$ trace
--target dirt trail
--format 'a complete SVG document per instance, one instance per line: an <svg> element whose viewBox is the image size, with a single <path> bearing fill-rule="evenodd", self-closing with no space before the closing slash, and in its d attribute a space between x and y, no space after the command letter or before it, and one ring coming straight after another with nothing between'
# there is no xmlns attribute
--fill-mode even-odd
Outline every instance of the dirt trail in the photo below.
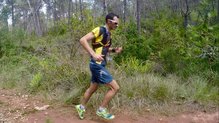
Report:
<svg viewBox="0 0 219 123"><path fill-rule="evenodd" d="M46 103L39 99L40 98L15 93L15 91L11 90L0 90L0 123L177 123L219 123L219 112L209 113L200 112L184 114L178 115L173 117L161 116L157 116L147 113L143 115L139 116L133 115L127 112L117 113L116 112L116 117L114 120L108 121L102 119L98 117L93 113L92 114L88 113L86 114L86 118L87 119L83 120L78 119L77 114L73 107L68 106L68 107L61 106L55 105L50 105L49 107L45 107L45 110L41 109L42 107L47 105Z"/></svg>

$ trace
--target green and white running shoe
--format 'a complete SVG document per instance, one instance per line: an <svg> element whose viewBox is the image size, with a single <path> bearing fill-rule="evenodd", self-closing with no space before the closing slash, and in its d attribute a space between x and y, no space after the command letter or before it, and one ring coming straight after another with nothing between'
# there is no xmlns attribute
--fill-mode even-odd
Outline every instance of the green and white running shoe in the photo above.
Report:
<svg viewBox="0 0 219 123"><path fill-rule="evenodd" d="M81 104L75 106L75 107L78 113L80 119L84 119L84 117L85 109L82 109L80 105Z"/></svg>
<svg viewBox="0 0 219 123"><path fill-rule="evenodd" d="M110 120L114 119L115 117L115 116L109 113L106 108L102 110L100 110L98 109L96 113L97 115L105 119Z"/></svg>

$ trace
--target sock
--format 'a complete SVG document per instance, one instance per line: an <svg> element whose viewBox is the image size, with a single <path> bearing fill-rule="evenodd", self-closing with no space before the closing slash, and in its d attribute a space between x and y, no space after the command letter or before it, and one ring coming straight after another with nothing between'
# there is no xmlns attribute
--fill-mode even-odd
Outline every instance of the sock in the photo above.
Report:
<svg viewBox="0 0 219 123"><path fill-rule="evenodd" d="M99 107L99 109L97 110L102 111L106 109L103 107Z"/></svg>
<svg viewBox="0 0 219 123"><path fill-rule="evenodd" d="M80 108L83 109L85 109L85 107L81 104L80 103Z"/></svg>

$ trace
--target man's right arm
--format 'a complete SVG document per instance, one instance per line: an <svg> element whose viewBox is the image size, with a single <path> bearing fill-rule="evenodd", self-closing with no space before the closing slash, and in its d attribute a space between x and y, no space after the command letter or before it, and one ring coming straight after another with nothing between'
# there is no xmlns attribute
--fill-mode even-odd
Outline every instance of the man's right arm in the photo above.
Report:
<svg viewBox="0 0 219 123"><path fill-rule="evenodd" d="M81 45L85 48L84 49L95 59L93 60L100 61L104 60L102 56L103 55L96 54L93 49L92 49L88 43L88 41L90 41L95 38L94 34L91 32L87 34L80 39L80 41Z"/></svg>

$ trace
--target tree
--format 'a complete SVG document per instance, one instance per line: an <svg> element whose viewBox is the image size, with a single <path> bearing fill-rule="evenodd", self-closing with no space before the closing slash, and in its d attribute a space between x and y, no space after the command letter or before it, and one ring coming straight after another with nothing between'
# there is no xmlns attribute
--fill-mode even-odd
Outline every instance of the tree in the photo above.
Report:
<svg viewBox="0 0 219 123"><path fill-rule="evenodd" d="M53 0L53 8L52 6L53 13L53 17L54 25L56 25L56 21L58 20L57 12L56 7L57 9L57 4L56 0Z"/></svg>
<svg viewBox="0 0 219 123"><path fill-rule="evenodd" d="M103 0L103 15L105 16L107 12L107 9L106 0Z"/></svg>
<svg viewBox="0 0 219 123"><path fill-rule="evenodd" d="M127 0L123 0L124 9L123 12L123 18L124 24L126 22L126 18L127 6Z"/></svg>
<svg viewBox="0 0 219 123"><path fill-rule="evenodd" d="M71 12L71 4L72 0L67 0L69 1L68 6L68 25L70 25Z"/></svg>
<svg viewBox="0 0 219 123"><path fill-rule="evenodd" d="M179 5L179 0L170 0L170 8L173 14L174 12L174 15L177 11L178 13Z"/></svg>
<svg viewBox="0 0 219 123"><path fill-rule="evenodd" d="M52 21L52 17L54 12L53 11L53 4L54 6L53 2L55 1L51 0L43 0L44 2L45 5L46 3L46 25L48 21L49 22L51 19ZM52 15L52 16L51 17L51 15Z"/></svg>
<svg viewBox="0 0 219 123"><path fill-rule="evenodd" d="M216 2L218 3L217 10L217 14L218 24L219 22L219 0Z"/></svg>
<svg viewBox="0 0 219 123"><path fill-rule="evenodd" d="M42 6L42 2L41 0L37 1L27 0L27 4L28 3L31 14L30 13L30 18L32 21L34 28L35 34L39 36L42 36L43 33L41 28L40 21L40 13L39 11ZM31 27L30 28L31 30Z"/></svg>
<svg viewBox="0 0 219 123"><path fill-rule="evenodd" d="M8 22L10 11L8 5L5 6L4 5L1 11L0 18L0 19L3 23L4 25L3 26L7 31L8 29Z"/></svg>
<svg viewBox="0 0 219 123"><path fill-rule="evenodd" d="M10 8L11 10L12 24L13 28L15 25L15 21L14 10L14 6L15 0L7 0L6 3L12 7Z"/></svg>
<svg viewBox="0 0 219 123"><path fill-rule="evenodd" d="M188 24L188 20L191 12L189 6L188 0L182 0L185 1L185 2L186 3L182 2L181 12L184 18L184 25L183 23L184 27L185 28L186 28ZM184 9L185 9L185 10L184 11Z"/></svg>
<svg viewBox="0 0 219 123"><path fill-rule="evenodd" d="M137 23L137 29L139 34L140 34L141 28L141 24L140 23L141 17L140 12L141 14L140 9L141 11L140 5L141 1L139 0L137 0L136 7L137 11L136 9L137 13L137 19L136 17Z"/></svg>
<svg viewBox="0 0 219 123"><path fill-rule="evenodd" d="M84 20L83 15L83 6L82 8L83 4L82 6L82 0L79 0L80 13L80 18L82 22Z"/></svg>
<svg viewBox="0 0 219 123"><path fill-rule="evenodd" d="M78 4L77 0L75 0L75 13L79 12L78 11ZM77 14L76 13L76 15L77 15Z"/></svg>

